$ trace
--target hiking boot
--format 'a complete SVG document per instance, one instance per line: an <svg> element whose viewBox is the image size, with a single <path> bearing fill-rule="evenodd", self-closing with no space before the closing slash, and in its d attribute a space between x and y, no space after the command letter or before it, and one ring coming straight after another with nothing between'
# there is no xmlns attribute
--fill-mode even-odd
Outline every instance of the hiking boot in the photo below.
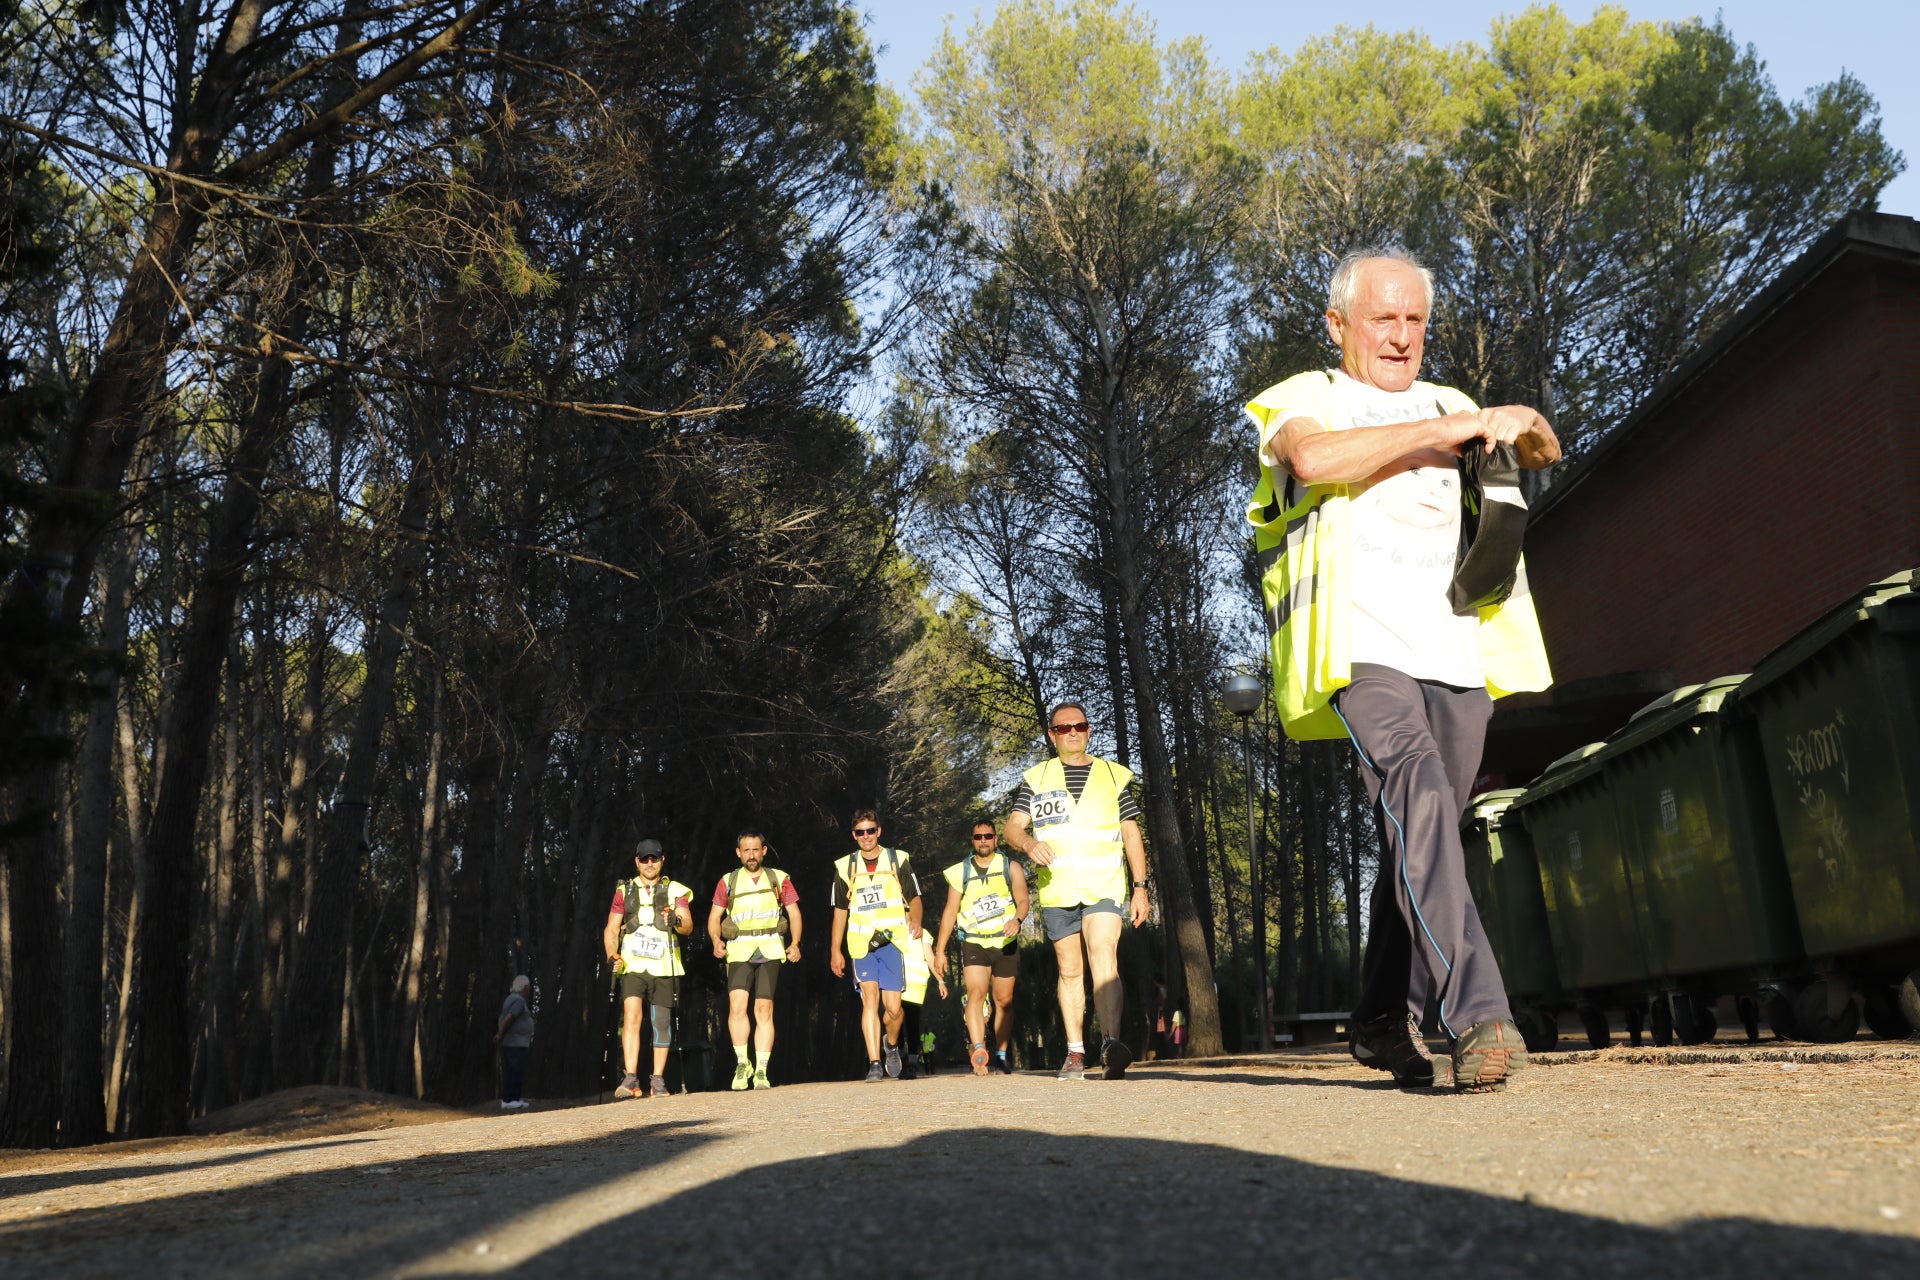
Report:
<svg viewBox="0 0 1920 1280"><path fill-rule="evenodd" d="M670 1096L670 1091L663 1076L658 1074L650 1076L649 1091L650 1096L657 1098Z"/></svg>
<svg viewBox="0 0 1920 1280"><path fill-rule="evenodd" d="M1010 1076L1015 1074L1008 1057L996 1054L993 1058L990 1069L1000 1074Z"/></svg>
<svg viewBox="0 0 1920 1280"><path fill-rule="evenodd" d="M613 1097L618 1100L636 1097L641 1095L642 1091L636 1075L632 1073L625 1074L620 1083L614 1091Z"/></svg>
<svg viewBox="0 0 1920 1280"><path fill-rule="evenodd" d="M899 1079L904 1071L900 1047L896 1044L887 1044L884 1049L884 1072L890 1078Z"/></svg>
<svg viewBox="0 0 1920 1280"><path fill-rule="evenodd" d="M752 1088L757 1090L768 1089L772 1088L770 1080L764 1068L755 1070L752 1079Z"/></svg>
<svg viewBox="0 0 1920 1280"><path fill-rule="evenodd" d="M1069 1052L1056 1078L1063 1081L1085 1079L1085 1064L1083 1052Z"/></svg>
<svg viewBox="0 0 1920 1280"><path fill-rule="evenodd" d="M984 1043L979 1043L972 1046L969 1056L969 1060L974 1076L984 1076L988 1074L989 1054Z"/></svg>
<svg viewBox="0 0 1920 1280"><path fill-rule="evenodd" d="M881 1063L876 1061L871 1063L864 1081L869 1083L882 1081L887 1078Z"/></svg>
<svg viewBox="0 0 1920 1280"><path fill-rule="evenodd" d="M729 1088L735 1091L742 1091L749 1088L753 1071L751 1064L742 1058L738 1063Z"/></svg>
<svg viewBox="0 0 1920 1280"><path fill-rule="evenodd" d="M1397 1084L1404 1088L1424 1088L1433 1086L1435 1079L1434 1063L1420 1033L1417 1019L1410 1013L1399 1015L1389 1013L1354 1025L1350 1030L1350 1052L1357 1061L1370 1068L1391 1072Z"/></svg>
<svg viewBox="0 0 1920 1280"><path fill-rule="evenodd" d="M1105 1040L1102 1051L1103 1078L1110 1081L1122 1079L1127 1068L1133 1060L1132 1050L1122 1041L1111 1037Z"/></svg>
<svg viewBox="0 0 1920 1280"><path fill-rule="evenodd" d="M1523 1039L1515 1023L1508 1019L1489 1019L1475 1024L1454 1045L1452 1051L1452 1075L1455 1088L1469 1092L1487 1092L1504 1090L1510 1077L1527 1065L1528 1059Z"/></svg>

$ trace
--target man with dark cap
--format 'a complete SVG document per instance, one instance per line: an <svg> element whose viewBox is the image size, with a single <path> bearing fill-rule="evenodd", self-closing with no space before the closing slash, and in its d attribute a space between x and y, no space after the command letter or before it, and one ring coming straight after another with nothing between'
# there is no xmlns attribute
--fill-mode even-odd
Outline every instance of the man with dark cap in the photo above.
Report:
<svg viewBox="0 0 1920 1280"><path fill-rule="evenodd" d="M618 977L623 1010L622 1037L624 1075L614 1097L624 1099L643 1095L637 1076L642 1018L651 1020L652 1068L647 1092L658 1098L668 1094L664 1073L672 1037L672 1010L677 1006L680 980L685 972L678 939L691 933L690 888L664 875L664 849L659 839L642 839L635 848L636 875L618 885L603 935L604 952Z"/></svg>

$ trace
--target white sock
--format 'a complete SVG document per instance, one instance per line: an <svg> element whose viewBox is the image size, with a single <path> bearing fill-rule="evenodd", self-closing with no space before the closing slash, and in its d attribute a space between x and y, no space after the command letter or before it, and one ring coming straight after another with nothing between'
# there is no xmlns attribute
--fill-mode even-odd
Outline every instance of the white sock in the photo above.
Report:
<svg viewBox="0 0 1920 1280"><path fill-rule="evenodd" d="M758 1058L758 1069L760 1073L766 1073L769 1069L772 1052L771 1048L759 1051Z"/></svg>
<svg viewBox="0 0 1920 1280"><path fill-rule="evenodd" d="M751 1066L751 1055L747 1044L741 1043L733 1045L737 1058L740 1063Z"/></svg>
<svg viewBox="0 0 1920 1280"><path fill-rule="evenodd" d="M1083 1041L1069 1041L1068 1046L1069 1054L1084 1054L1085 1045Z"/></svg>

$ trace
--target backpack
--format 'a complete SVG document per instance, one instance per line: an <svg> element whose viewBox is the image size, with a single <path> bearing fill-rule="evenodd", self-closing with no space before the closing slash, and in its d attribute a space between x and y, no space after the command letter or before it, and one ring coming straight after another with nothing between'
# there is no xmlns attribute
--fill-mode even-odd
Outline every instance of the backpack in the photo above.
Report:
<svg viewBox="0 0 1920 1280"><path fill-rule="evenodd" d="M641 882L638 877L622 882L623 908L621 935L623 940L644 922L639 904ZM667 880L664 874L654 887L650 909L653 913L653 925L665 932L671 932L670 923L663 923L669 905L667 901Z"/></svg>

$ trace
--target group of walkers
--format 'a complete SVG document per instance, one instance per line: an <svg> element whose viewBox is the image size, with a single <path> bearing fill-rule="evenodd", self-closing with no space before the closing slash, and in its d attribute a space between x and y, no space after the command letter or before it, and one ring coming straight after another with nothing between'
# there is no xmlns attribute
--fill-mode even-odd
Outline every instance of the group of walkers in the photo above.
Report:
<svg viewBox="0 0 1920 1280"><path fill-rule="evenodd" d="M1091 725L1084 705L1068 701L1053 709L1047 728L1058 755L1026 772L1005 826L1004 843L1033 863L1033 875L1001 848L1002 834L991 817L971 823L969 855L941 871L949 890L937 931L925 928L920 878L911 853L885 844L879 815L869 808L854 812L851 833L856 847L832 866L830 969L857 989L870 1082L901 1078L910 1068L916 1015L931 986L945 999L948 946L959 941L969 1064L975 1075L1010 1074L1011 1007L1019 965L1019 935L1037 901L1059 968L1058 996L1068 1041L1059 1079L1086 1078L1085 979L1090 972L1101 1026L1109 1032L1100 1054L1104 1078L1121 1079L1134 1054L1118 1036L1123 1000L1116 953L1124 923L1145 924L1150 911L1139 807L1129 769L1087 754ZM685 968L681 940L693 934L692 889L667 875L662 842L648 837L635 846L635 874L616 888L603 934L603 949L615 973L621 1008L622 1077L614 1096L622 1099L669 1092L664 1075ZM725 960L734 1090L770 1088L774 1001L782 964L799 961L804 926L798 891L788 875L768 865L765 834L749 828L736 837L737 867L718 880L711 897L705 928L716 959ZM640 1083L643 1034L652 1048L647 1083Z"/></svg>

